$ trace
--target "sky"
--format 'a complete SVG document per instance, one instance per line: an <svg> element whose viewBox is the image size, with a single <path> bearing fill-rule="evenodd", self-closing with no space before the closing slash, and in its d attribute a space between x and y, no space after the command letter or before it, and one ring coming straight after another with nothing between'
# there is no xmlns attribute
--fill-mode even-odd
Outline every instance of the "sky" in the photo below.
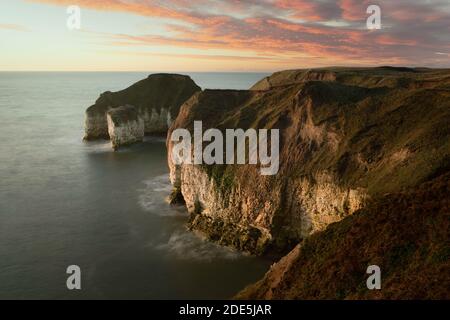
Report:
<svg viewBox="0 0 450 320"><path fill-rule="evenodd" d="M381 65L441 67L450 67L450 0L226 0L0 0L0 71L166 71L269 72L286 69L332 66L374 66ZM378 5L381 10L381 29L369 30L366 23L369 16L367 9L370 5ZM66 21L71 17L66 8L73 5L80 7L80 29L69 30Z"/></svg>

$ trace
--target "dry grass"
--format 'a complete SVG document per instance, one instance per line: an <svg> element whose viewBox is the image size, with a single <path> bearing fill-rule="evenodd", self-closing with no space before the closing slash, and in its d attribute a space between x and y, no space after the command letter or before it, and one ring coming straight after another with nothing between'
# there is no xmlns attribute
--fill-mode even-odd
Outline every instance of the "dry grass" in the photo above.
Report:
<svg viewBox="0 0 450 320"><path fill-rule="evenodd" d="M237 298L262 299L442 299L450 299L450 173L411 190L387 195L351 216L340 222L331 225L324 231L316 234L307 239L278 265L274 266L264 279L240 293ZM366 267L374 264L380 266L382 271L382 290L369 291L366 287Z"/></svg>

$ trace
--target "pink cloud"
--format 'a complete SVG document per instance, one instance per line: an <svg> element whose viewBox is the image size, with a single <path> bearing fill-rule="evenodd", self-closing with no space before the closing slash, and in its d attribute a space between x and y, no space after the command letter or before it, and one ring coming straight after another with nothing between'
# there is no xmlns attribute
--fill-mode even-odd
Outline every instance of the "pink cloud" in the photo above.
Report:
<svg viewBox="0 0 450 320"><path fill-rule="evenodd" d="M164 1L140 0L77 0L77 4L84 8L97 10L121 12L148 17L170 19L174 22L166 25L168 35L144 34L111 34L102 36L103 41L115 46L171 46L204 50L215 49L241 51L254 56L269 54L279 59L291 60L295 57L303 57L308 56L344 64L361 63L383 64L392 63L415 64L433 64L436 60L436 52L448 52L450 41L450 8L446 7L445 1L436 0L426 4L419 0L374 1L364 0L310 0L231 0L227 1L207 0L168 0ZM382 10L382 30L370 31L365 28L365 22L368 16L366 10L369 4L379 4ZM29 1L62 5L72 5L74 0L29 0ZM448 56L446 62L443 57L439 63L449 63ZM239 59L239 56L229 55L230 59Z"/></svg>
<svg viewBox="0 0 450 320"><path fill-rule="evenodd" d="M370 4L376 4L371 2L367 0L339 0L339 6L341 10L342 14L342 18L349 21L359 21L366 20L367 18L366 10Z"/></svg>

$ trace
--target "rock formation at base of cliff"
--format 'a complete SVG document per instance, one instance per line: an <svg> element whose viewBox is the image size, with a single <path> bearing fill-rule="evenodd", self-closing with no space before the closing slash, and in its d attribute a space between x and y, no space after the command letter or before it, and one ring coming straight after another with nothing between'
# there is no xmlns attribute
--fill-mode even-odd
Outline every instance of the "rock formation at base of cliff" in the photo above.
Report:
<svg viewBox="0 0 450 320"><path fill-rule="evenodd" d="M110 137L108 127L107 114L109 110L126 105L131 105L135 107L139 117L144 121L144 134L165 134L173 121L177 116L181 105L195 93L200 89L190 77L181 75L171 74L153 74L147 78L136 83L124 90L116 92L106 92L101 95L94 105L88 108L86 112L84 140L109 139Z"/></svg>
<svg viewBox="0 0 450 320"><path fill-rule="evenodd" d="M318 233L305 240L271 268L263 279L241 291L235 298L242 299L448 299L450 295L450 205L450 174L446 173L433 180L406 191L386 195L342 221L332 224L324 231ZM369 265L378 265L381 270L381 290L369 290L365 282L369 276L366 272Z"/></svg>
<svg viewBox="0 0 450 320"><path fill-rule="evenodd" d="M111 109L107 113L108 132L113 150L118 150L120 147L130 145L137 142L142 142L144 137L144 120L138 113L135 107L129 105Z"/></svg>
<svg viewBox="0 0 450 320"><path fill-rule="evenodd" d="M281 72L262 80L250 90L206 90L195 94L181 108L178 116L169 131L168 148L170 175L178 199L183 198L191 215L189 228L204 233L211 240L256 254L287 251L312 234L325 229L329 224L340 221L364 206L369 199L375 199L389 192L397 192L403 188L416 186L449 166L450 134L450 73L446 70L429 70L385 67L369 69L334 68L320 70L302 70ZM170 157L173 146L169 136L176 128L185 128L192 131L195 120L203 120L203 129L216 128L223 131L228 128L280 129L280 170L276 176L261 176L258 165L175 165Z"/></svg>

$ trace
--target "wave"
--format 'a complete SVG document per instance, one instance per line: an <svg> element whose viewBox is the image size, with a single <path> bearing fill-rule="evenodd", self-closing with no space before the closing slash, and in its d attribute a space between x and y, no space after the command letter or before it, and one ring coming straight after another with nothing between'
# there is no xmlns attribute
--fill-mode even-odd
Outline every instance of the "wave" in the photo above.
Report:
<svg viewBox="0 0 450 320"><path fill-rule="evenodd" d="M139 191L138 201L140 206L144 211L153 213L162 216L177 216L186 214L186 210L182 207L178 207L170 206L165 200L169 195L172 189L169 179L168 174L155 177L148 180L143 181L145 188L137 190Z"/></svg>
<svg viewBox="0 0 450 320"><path fill-rule="evenodd" d="M235 251L229 248L220 246L220 245L210 242L196 235L185 230L179 230L172 234L167 242L156 246L156 250L163 250L168 252L166 253L180 260L187 260L210 261L220 259L233 260L244 256L244 254Z"/></svg>
<svg viewBox="0 0 450 320"><path fill-rule="evenodd" d="M111 144L110 142L105 140L100 140L102 141L85 141L84 144L87 153L107 153L112 152Z"/></svg>
<svg viewBox="0 0 450 320"><path fill-rule="evenodd" d="M150 247L163 251L177 259L184 260L194 260L209 261L219 259L236 259L244 255L230 249L208 241L196 234L190 232L180 225L180 229L173 232L165 243L155 244L149 244ZM164 200L170 193L172 189L169 179L168 174L165 174L143 181L145 188L139 190L139 204L143 210L161 216L188 216L185 207L177 207L171 206Z"/></svg>

